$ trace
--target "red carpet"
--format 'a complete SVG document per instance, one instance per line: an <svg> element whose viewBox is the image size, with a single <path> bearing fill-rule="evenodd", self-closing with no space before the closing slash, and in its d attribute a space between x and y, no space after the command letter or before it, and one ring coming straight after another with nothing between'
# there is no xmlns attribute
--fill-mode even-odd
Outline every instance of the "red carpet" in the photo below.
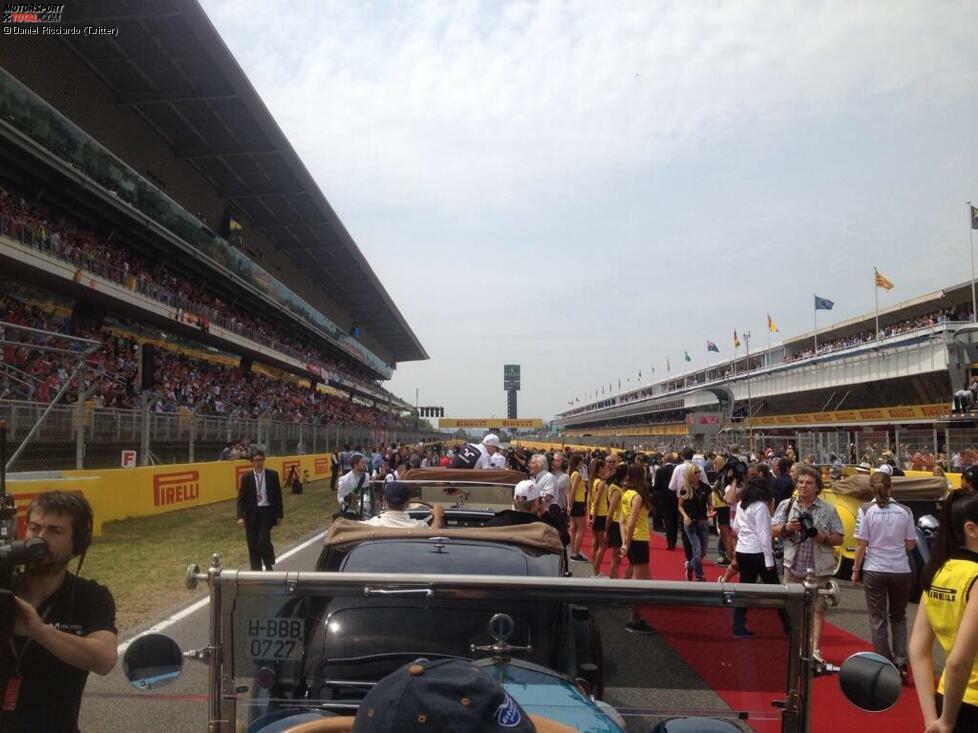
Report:
<svg viewBox="0 0 978 733"><path fill-rule="evenodd" d="M748 712L750 726L759 733L774 733L780 730L778 711L771 707L771 700L784 698L787 646L775 611L751 609L748 613L748 627L758 635L754 639L738 640L731 637L732 612L724 609L689 609L675 607L649 609L643 614L666 641L732 709ZM812 707L812 728L813 732L918 733L924 728L914 688L905 688L896 706L885 713L867 713L853 706L842 694L835 674L815 679ZM821 651L828 661L837 665L854 652L872 650L872 644L827 622L822 636ZM684 556L681 545L674 551L668 551L662 534L654 534L650 544L652 577L659 580L684 579ZM716 580L724 569L709 562L704 564L707 580ZM605 556L602 571L607 574L611 550ZM583 545L589 555L591 540L589 532ZM627 567L627 560L622 560L622 571Z"/></svg>

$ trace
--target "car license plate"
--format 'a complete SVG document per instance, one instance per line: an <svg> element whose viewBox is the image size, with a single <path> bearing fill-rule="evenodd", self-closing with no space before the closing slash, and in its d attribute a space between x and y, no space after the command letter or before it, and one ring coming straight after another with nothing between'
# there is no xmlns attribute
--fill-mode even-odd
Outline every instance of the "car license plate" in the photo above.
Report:
<svg viewBox="0 0 978 733"><path fill-rule="evenodd" d="M304 638L304 620L292 618L248 618L246 627L248 655L255 660L283 660L300 656Z"/></svg>

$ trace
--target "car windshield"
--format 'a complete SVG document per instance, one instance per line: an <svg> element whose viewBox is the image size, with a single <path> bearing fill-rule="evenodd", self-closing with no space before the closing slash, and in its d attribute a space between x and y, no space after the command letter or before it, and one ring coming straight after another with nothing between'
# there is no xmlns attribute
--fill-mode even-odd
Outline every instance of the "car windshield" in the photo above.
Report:
<svg viewBox="0 0 978 733"><path fill-rule="evenodd" d="M736 596L715 584L635 583L597 579L406 576L342 573L241 573L228 612L229 656L225 661L233 672L237 718L256 732L270 719L292 713L335 714L352 712L376 680L417 658L459 657L477 662L487 674L499 680L527 712L551 717L580 730L619 731L625 721L630 730L650 730L660 720L683 716L723 718L748 731L795 731L798 711L784 712L789 688L805 687L805 674L799 671L800 635L786 636L774 607L786 603L799 630L803 598L795 588L751 586ZM491 620L499 613L509 619L509 660L500 662L492 650ZM753 639L733 639L731 602L768 607L749 610ZM657 633L635 633L626 628L634 609Z"/></svg>

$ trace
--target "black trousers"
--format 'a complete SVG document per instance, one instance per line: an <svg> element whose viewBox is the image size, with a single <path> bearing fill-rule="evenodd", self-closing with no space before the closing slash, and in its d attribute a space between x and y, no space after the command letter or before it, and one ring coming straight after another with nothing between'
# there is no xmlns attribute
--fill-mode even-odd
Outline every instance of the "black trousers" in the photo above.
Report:
<svg viewBox="0 0 978 733"><path fill-rule="evenodd" d="M781 584L776 568L766 568L764 553L746 553L736 552L736 559L739 567L740 583L755 583L759 580L766 584ZM734 617L733 626L734 632L741 631L746 628L746 608L740 607L734 609ZM786 630L789 623L787 612L779 608L779 615Z"/></svg>
<svg viewBox="0 0 978 733"><path fill-rule="evenodd" d="M271 540L271 532L275 519L272 509L268 507L257 507L255 516L245 523L247 545L251 570L263 571L263 563L265 570L271 570L275 562L274 549Z"/></svg>
<svg viewBox="0 0 978 733"><path fill-rule="evenodd" d="M971 733L978 730L978 707L966 703L962 703L959 709L959 713L954 729L954 733ZM943 703L943 695L936 692L936 705L938 714L942 713Z"/></svg>
<svg viewBox="0 0 978 733"><path fill-rule="evenodd" d="M678 497L672 491L665 490L659 498L659 513L661 514L668 548L675 548L677 541L677 535L679 532Z"/></svg>
<svg viewBox="0 0 978 733"><path fill-rule="evenodd" d="M336 465L333 469L330 481L331 490L335 492L337 491L337 486L340 475L340 467Z"/></svg>

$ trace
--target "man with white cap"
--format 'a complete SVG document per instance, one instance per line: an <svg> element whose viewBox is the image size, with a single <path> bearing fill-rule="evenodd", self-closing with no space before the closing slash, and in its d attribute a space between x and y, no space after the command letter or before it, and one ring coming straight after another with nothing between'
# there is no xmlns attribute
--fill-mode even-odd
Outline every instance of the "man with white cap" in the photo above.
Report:
<svg viewBox="0 0 978 733"><path fill-rule="evenodd" d="M479 444L468 443L455 455L451 467L467 469L471 468L480 469L505 467L505 458L500 451L500 442L498 436L489 433ZM491 463L493 457L498 455L498 466Z"/></svg>
<svg viewBox="0 0 978 733"><path fill-rule="evenodd" d="M481 443L481 454L475 465L475 469L504 469L506 465L505 457L501 451L499 436L492 434L488 434L483 439Z"/></svg>
<svg viewBox="0 0 978 733"><path fill-rule="evenodd" d="M554 525L547 513L540 514L545 508L540 490L535 481L528 479L518 483L514 488L513 508L499 512L484 525L488 527L522 525L537 522L542 522L556 528L565 547L569 542L569 534Z"/></svg>

